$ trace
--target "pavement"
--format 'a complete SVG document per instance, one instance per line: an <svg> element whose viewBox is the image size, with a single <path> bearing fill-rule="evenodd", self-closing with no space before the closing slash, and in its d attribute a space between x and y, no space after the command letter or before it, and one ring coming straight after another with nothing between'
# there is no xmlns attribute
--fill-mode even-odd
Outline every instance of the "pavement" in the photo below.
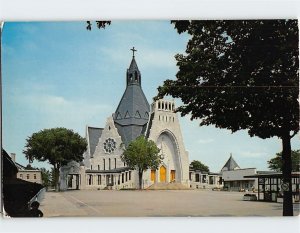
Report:
<svg viewBox="0 0 300 233"><path fill-rule="evenodd" d="M41 202L40 209L44 213L44 217L185 217L190 216L195 217L208 216L206 217L216 216L220 217L231 216L282 216L282 203L275 203L252 201L243 201L243 197L244 193L203 190L134 190L129 191L101 190L72 190L63 192L46 192L43 201ZM294 205L294 216L299 215L299 203Z"/></svg>

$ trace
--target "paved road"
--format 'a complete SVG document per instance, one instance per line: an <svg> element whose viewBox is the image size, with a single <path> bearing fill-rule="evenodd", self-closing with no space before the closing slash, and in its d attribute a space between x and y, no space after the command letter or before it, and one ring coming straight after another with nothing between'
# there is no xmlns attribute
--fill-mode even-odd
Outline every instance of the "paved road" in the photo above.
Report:
<svg viewBox="0 0 300 233"><path fill-rule="evenodd" d="M282 203L274 203L242 201L243 193L233 192L228 192L193 190L180 190L132 191L76 190L57 193L55 192L47 192L44 199L41 204L40 208L43 212L45 217L57 217L66 216L73 217L77 216L81 217L88 216L119 217L153 217L197 216L282 216ZM299 203L294 206L295 211L294 215L299 215Z"/></svg>

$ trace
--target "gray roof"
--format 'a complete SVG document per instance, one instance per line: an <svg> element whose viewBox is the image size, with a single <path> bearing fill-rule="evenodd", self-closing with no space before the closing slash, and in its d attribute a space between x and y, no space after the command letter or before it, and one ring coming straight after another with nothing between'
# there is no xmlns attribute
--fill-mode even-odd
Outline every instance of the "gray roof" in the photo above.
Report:
<svg viewBox="0 0 300 233"><path fill-rule="evenodd" d="M88 125L87 130L88 137L89 143L89 152L91 157L92 157L94 153L100 137L102 137L101 136L103 129L104 128L89 127Z"/></svg>
<svg viewBox="0 0 300 233"><path fill-rule="evenodd" d="M224 170L228 169L226 170L233 170L241 168L239 166L233 158L231 154L230 157L221 170L222 171L225 169L223 168L227 168Z"/></svg>
<svg viewBox="0 0 300 233"><path fill-rule="evenodd" d="M113 116L115 124L122 139L126 146L133 140L144 132L149 119L150 106L145 96L141 87L141 76L136 63L136 62L133 56L129 69L127 71L127 86L123 95L115 112Z"/></svg>

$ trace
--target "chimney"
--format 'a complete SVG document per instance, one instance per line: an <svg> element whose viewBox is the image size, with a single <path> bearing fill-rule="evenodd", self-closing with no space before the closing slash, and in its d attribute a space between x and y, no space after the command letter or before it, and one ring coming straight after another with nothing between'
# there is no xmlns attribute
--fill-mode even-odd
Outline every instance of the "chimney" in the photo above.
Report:
<svg viewBox="0 0 300 233"><path fill-rule="evenodd" d="M10 156L13 162L15 163L16 155L15 153L11 153Z"/></svg>

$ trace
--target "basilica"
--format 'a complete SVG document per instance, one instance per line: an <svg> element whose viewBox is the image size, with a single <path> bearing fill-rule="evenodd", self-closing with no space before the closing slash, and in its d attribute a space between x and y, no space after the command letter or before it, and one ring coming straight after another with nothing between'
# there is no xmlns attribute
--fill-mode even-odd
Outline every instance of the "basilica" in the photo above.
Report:
<svg viewBox="0 0 300 233"><path fill-rule="evenodd" d="M138 174L136 170L132 170L120 159L124 149L121 145L127 146L140 135L144 135L147 139L155 142L160 151L162 162L157 170L150 169L144 172L143 176L142 187L146 188L158 183L179 183L189 188L189 158L188 153L185 148L178 118L175 112L175 102L162 99L154 102L150 105L142 89L142 76L136 62L134 52L137 51L133 48L133 56L130 64L125 76L126 80L126 85L124 93L114 113L108 117L103 128L87 126L86 129L87 150L84 154L84 159L81 163L71 162L66 166L62 167L60 173L60 190L73 189L133 189L138 188Z"/></svg>

